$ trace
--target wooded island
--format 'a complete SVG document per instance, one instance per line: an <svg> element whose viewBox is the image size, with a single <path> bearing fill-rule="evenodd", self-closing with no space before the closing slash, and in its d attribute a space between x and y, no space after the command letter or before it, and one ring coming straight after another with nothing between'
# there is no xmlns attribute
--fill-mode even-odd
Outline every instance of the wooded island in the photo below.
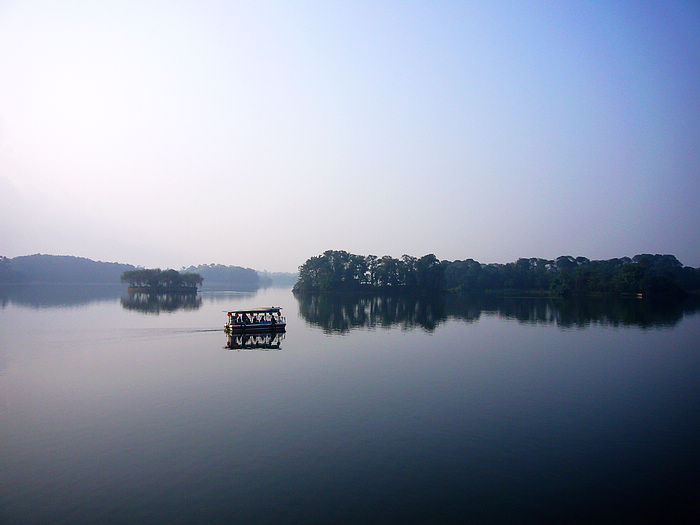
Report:
<svg viewBox="0 0 700 525"><path fill-rule="evenodd" d="M129 291L135 292L154 293L196 293L198 288L203 283L203 279L198 273L183 273L170 269L163 271L159 269L138 269L124 272L121 276L121 281L129 284Z"/></svg>
<svg viewBox="0 0 700 525"><path fill-rule="evenodd" d="M551 294L562 296L598 293L633 294L647 296L681 296L700 289L700 268L684 267L674 255L644 254L606 260L590 260L584 257L561 256L553 260L537 258L522 258L507 264L483 264L471 259L441 262L433 253L417 258L406 254L400 258L355 255L344 251L328 250L321 255L309 258L299 269L299 279L293 288L295 292L407 291L425 293L448 291L460 293L506 292Z"/></svg>

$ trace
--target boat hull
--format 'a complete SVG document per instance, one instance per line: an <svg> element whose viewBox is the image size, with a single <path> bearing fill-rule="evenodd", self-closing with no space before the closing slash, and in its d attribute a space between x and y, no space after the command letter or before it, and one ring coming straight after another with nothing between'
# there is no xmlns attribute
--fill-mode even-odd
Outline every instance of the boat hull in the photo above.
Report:
<svg viewBox="0 0 700 525"><path fill-rule="evenodd" d="M253 323L251 324L226 324L223 330L227 333L271 333L286 332L286 323L277 323L273 324L267 323Z"/></svg>

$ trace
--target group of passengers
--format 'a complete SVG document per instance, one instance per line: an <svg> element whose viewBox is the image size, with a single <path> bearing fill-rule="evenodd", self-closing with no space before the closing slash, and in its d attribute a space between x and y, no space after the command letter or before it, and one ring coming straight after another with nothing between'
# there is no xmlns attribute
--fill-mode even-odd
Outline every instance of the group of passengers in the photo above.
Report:
<svg viewBox="0 0 700 525"><path fill-rule="evenodd" d="M265 314L249 314L245 313L243 314L234 314L234 322L238 324L238 323L251 324L257 324L269 321L275 324L275 319L274 315L270 315L270 319L268 320L265 318Z"/></svg>

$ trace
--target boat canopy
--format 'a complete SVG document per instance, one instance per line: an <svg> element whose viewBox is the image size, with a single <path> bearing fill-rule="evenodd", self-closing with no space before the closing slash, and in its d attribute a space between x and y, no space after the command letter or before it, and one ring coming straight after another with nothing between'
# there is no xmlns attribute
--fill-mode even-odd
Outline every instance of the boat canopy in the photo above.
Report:
<svg viewBox="0 0 700 525"><path fill-rule="evenodd" d="M231 311L227 311L228 315L232 315L237 314L241 315L244 314L266 314L270 313L271 314L275 313L279 314L281 310L281 307L259 307L257 308L252 308L248 309Z"/></svg>

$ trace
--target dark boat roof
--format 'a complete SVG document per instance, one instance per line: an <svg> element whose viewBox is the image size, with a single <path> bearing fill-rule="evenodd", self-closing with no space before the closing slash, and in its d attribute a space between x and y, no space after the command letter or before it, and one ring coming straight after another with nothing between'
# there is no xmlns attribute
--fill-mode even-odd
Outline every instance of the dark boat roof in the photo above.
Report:
<svg viewBox="0 0 700 525"><path fill-rule="evenodd" d="M278 313L281 311L281 307L259 307L253 308L248 309L240 310L227 311L227 313L232 314L249 314L272 313Z"/></svg>

